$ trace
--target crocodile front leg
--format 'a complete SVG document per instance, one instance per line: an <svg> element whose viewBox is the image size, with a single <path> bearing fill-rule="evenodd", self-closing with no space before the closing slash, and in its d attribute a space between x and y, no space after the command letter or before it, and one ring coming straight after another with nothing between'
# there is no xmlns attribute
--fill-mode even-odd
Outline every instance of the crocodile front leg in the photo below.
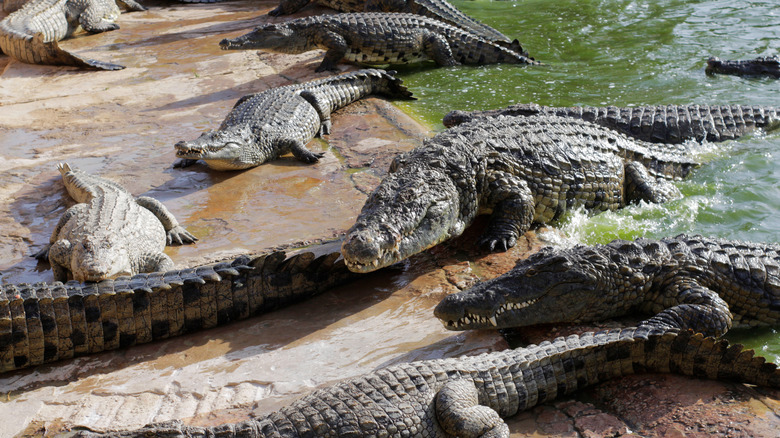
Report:
<svg viewBox="0 0 780 438"><path fill-rule="evenodd" d="M280 4L274 9L268 12L268 15L276 17L276 16L287 15L294 13L301 9L305 6L310 3L310 0L281 0Z"/></svg>
<svg viewBox="0 0 780 438"><path fill-rule="evenodd" d="M134 0L117 0L118 3L122 5L129 11L145 11L148 9L147 8Z"/></svg>
<svg viewBox="0 0 780 438"><path fill-rule="evenodd" d="M454 380L446 383L437 393L435 401L435 411L439 425L450 435L467 438L488 437L502 438L510 436L509 428L496 411L489 407L480 405L478 399L478 391L473 382L465 380Z"/></svg>
<svg viewBox="0 0 780 438"><path fill-rule="evenodd" d="M640 323L640 327L645 326L668 328L690 329L708 336L720 337L732 327L733 318L727 303L716 293L708 288L701 286L693 280L685 278L674 282L657 300L659 305L667 308L649 319Z"/></svg>
<svg viewBox="0 0 780 438"><path fill-rule="evenodd" d="M133 262L134 268L134 272L166 272L174 269L174 263L170 257L163 253L153 253L149 254L145 254Z"/></svg>
<svg viewBox="0 0 780 438"><path fill-rule="evenodd" d="M67 282L70 263L72 257L71 252L71 245L70 241L63 239L53 242L48 251L48 257L54 276L55 281Z"/></svg>
<svg viewBox="0 0 780 438"><path fill-rule="evenodd" d="M49 260L49 253L51 246L55 244L62 229L69 221L73 217L77 215L87 215L88 205L84 203L80 203L71 207L61 216L52 233L48 244L32 256L39 260Z"/></svg>
<svg viewBox="0 0 780 438"><path fill-rule="evenodd" d="M153 198L143 196L136 199L137 204L153 213L163 225L167 236L167 245L192 243L198 240L198 239L181 226L179 224L173 215L161 202ZM151 272L149 271L136 271L139 272Z"/></svg>
<svg viewBox="0 0 780 438"><path fill-rule="evenodd" d="M341 35L331 31L321 31L315 36L315 40L318 46L325 48L326 52L323 60L319 66L315 69L315 72L321 72L326 70L334 72L338 72L339 70L337 66L338 62L346 56L348 49L348 45L345 38Z"/></svg>
<svg viewBox="0 0 780 438"><path fill-rule="evenodd" d="M637 162L626 163L624 177L624 191L627 202L643 200L650 203L662 203L681 196L679 190L670 182L666 180L654 178L643 165Z"/></svg>
<svg viewBox="0 0 780 438"><path fill-rule="evenodd" d="M284 151L288 150L299 160L305 163L309 163L309 164L317 162L324 154L324 152L316 153L309 151L304 143L298 140L287 138L281 138L276 140L280 151Z"/></svg>
<svg viewBox="0 0 780 438"><path fill-rule="evenodd" d="M526 182L509 173L501 171L494 171L489 175L488 194L485 200L485 207L492 210L490 222L480 241L480 246L492 251L500 250L504 252L516 244L517 238L529 230L534 218L535 210L534 197Z"/></svg>

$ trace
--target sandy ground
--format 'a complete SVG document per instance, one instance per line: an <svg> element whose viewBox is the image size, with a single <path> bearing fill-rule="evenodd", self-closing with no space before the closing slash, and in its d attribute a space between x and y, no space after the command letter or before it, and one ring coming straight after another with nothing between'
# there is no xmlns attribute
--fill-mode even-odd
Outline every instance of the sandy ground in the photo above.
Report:
<svg viewBox="0 0 780 438"><path fill-rule="evenodd" d="M0 209L0 279L4 282L51 281L51 270L27 256L46 243L57 219L72 202L63 191L55 166L60 160L120 182L134 194L152 196L163 201L183 225L201 239L196 245L170 248L165 251L182 267L284 244L334 236L350 226L370 190L378 183L395 153L413 148L433 132L382 99L369 98L334 114L332 135L309 146L327 153L317 166L301 165L290 156L245 172L214 172L201 165L182 170L171 169L176 141L195 138L205 129L216 128L239 97L271 87L326 76L314 73L321 51L297 56L219 51L217 41L241 34L262 22L280 20L264 16L274 3L240 1L216 4L147 3L151 10L121 15L121 30L64 41L61 46L83 55L128 66L118 72L85 72L66 67L24 65L0 55ZM442 296L507 271L515 261L543 244L534 232L507 254L474 254L475 231L459 239L408 261L402 268L387 270L292 307L262 317L174 339L7 374L0 376L0 436L41 436L84 425L98 430L135 428L149 422L178 418L192 424L211 425L258 415L325 384L394 363L418 359L473 354L507 347L503 337L493 331L448 332L432 317L431 310ZM780 423L779 393L730 383L697 381L676 376L650 375L620 379L521 414L509 421L514 436L723 436L776 436ZM582 328L546 327L522 333L528 343ZM303 14L320 13L324 9L308 8Z"/></svg>

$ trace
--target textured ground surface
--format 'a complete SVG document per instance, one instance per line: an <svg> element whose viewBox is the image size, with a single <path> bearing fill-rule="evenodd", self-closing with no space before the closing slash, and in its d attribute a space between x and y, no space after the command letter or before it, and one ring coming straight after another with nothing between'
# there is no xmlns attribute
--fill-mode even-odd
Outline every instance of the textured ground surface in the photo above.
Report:
<svg viewBox="0 0 780 438"><path fill-rule="evenodd" d="M119 31L67 40L62 47L94 58L124 64L129 68L118 72L81 72L70 68L24 65L0 55L0 235L0 281L11 282L51 280L51 270L26 256L44 244L61 213L70 205L54 168L60 160L119 181L134 193L161 198L182 223L201 239L197 245L166 250L180 267L297 241L331 237L349 226L369 191L378 183L394 153L412 148L432 133L386 101L368 98L334 115L333 135L310 146L327 152L317 166L303 166L290 157L244 172L220 173L198 166L184 170L171 169L175 141L195 138L205 129L216 128L238 97L274 86L321 77L312 73L322 54L317 52L296 56L219 51L217 41L240 34L261 22L272 3L243 1L208 5L150 3L148 12L122 14ZM194 424L213 424L241 419L273 409L320 385L401 361L475 353L507 347L502 337L492 332L446 333L430 312L441 296L510 269L514 260L541 245L533 232L508 254L487 256L473 253L474 232L457 241L412 259L403 269L389 270L279 312L202 333L0 376L0 436L51 434L78 425L99 429L136 427L148 422L179 418ZM779 393L726 383L697 381L674 376L632 376L579 393L576 398L542 406L509 420L514 436L618 436L634 433L644 436L776 436L780 423ZM535 342L576 329L543 327L518 334L520 341Z"/></svg>

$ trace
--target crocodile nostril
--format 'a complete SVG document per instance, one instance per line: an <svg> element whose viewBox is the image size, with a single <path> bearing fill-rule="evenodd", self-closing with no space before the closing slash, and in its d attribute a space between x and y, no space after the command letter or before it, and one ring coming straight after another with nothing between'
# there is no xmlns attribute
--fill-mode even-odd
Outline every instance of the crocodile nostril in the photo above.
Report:
<svg viewBox="0 0 780 438"><path fill-rule="evenodd" d="M380 243L367 232L357 232L347 236L342 246L342 252L346 258L351 261L366 264L370 263L379 258L381 252Z"/></svg>

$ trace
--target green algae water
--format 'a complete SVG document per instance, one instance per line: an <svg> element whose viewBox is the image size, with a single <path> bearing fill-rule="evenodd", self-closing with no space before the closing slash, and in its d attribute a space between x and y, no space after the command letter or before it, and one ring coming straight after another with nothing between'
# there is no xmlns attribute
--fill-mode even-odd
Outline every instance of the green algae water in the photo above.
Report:
<svg viewBox="0 0 780 438"><path fill-rule="evenodd" d="M441 117L451 110L478 110L500 108L517 102L556 106L590 105L721 104L755 104L780 106L780 80L704 74L705 61L710 55L728 59L743 59L780 54L780 1L585 1L563 0L474 1L452 0L457 8L520 41L529 54L547 65L527 67L508 65L442 68L418 67L401 69L403 79L420 100L400 104L409 112L442 130ZM573 243L605 243L616 238L632 239L641 236L657 238L684 233L751 241L780 242L780 130L729 142L705 145L697 158L705 163L691 178L678 184L684 197L663 205L634 205L622 210L593 216L582 213L570 214L557 224ZM780 335L776 329L732 331L728 339L745 344L770 359L780 361Z"/></svg>

